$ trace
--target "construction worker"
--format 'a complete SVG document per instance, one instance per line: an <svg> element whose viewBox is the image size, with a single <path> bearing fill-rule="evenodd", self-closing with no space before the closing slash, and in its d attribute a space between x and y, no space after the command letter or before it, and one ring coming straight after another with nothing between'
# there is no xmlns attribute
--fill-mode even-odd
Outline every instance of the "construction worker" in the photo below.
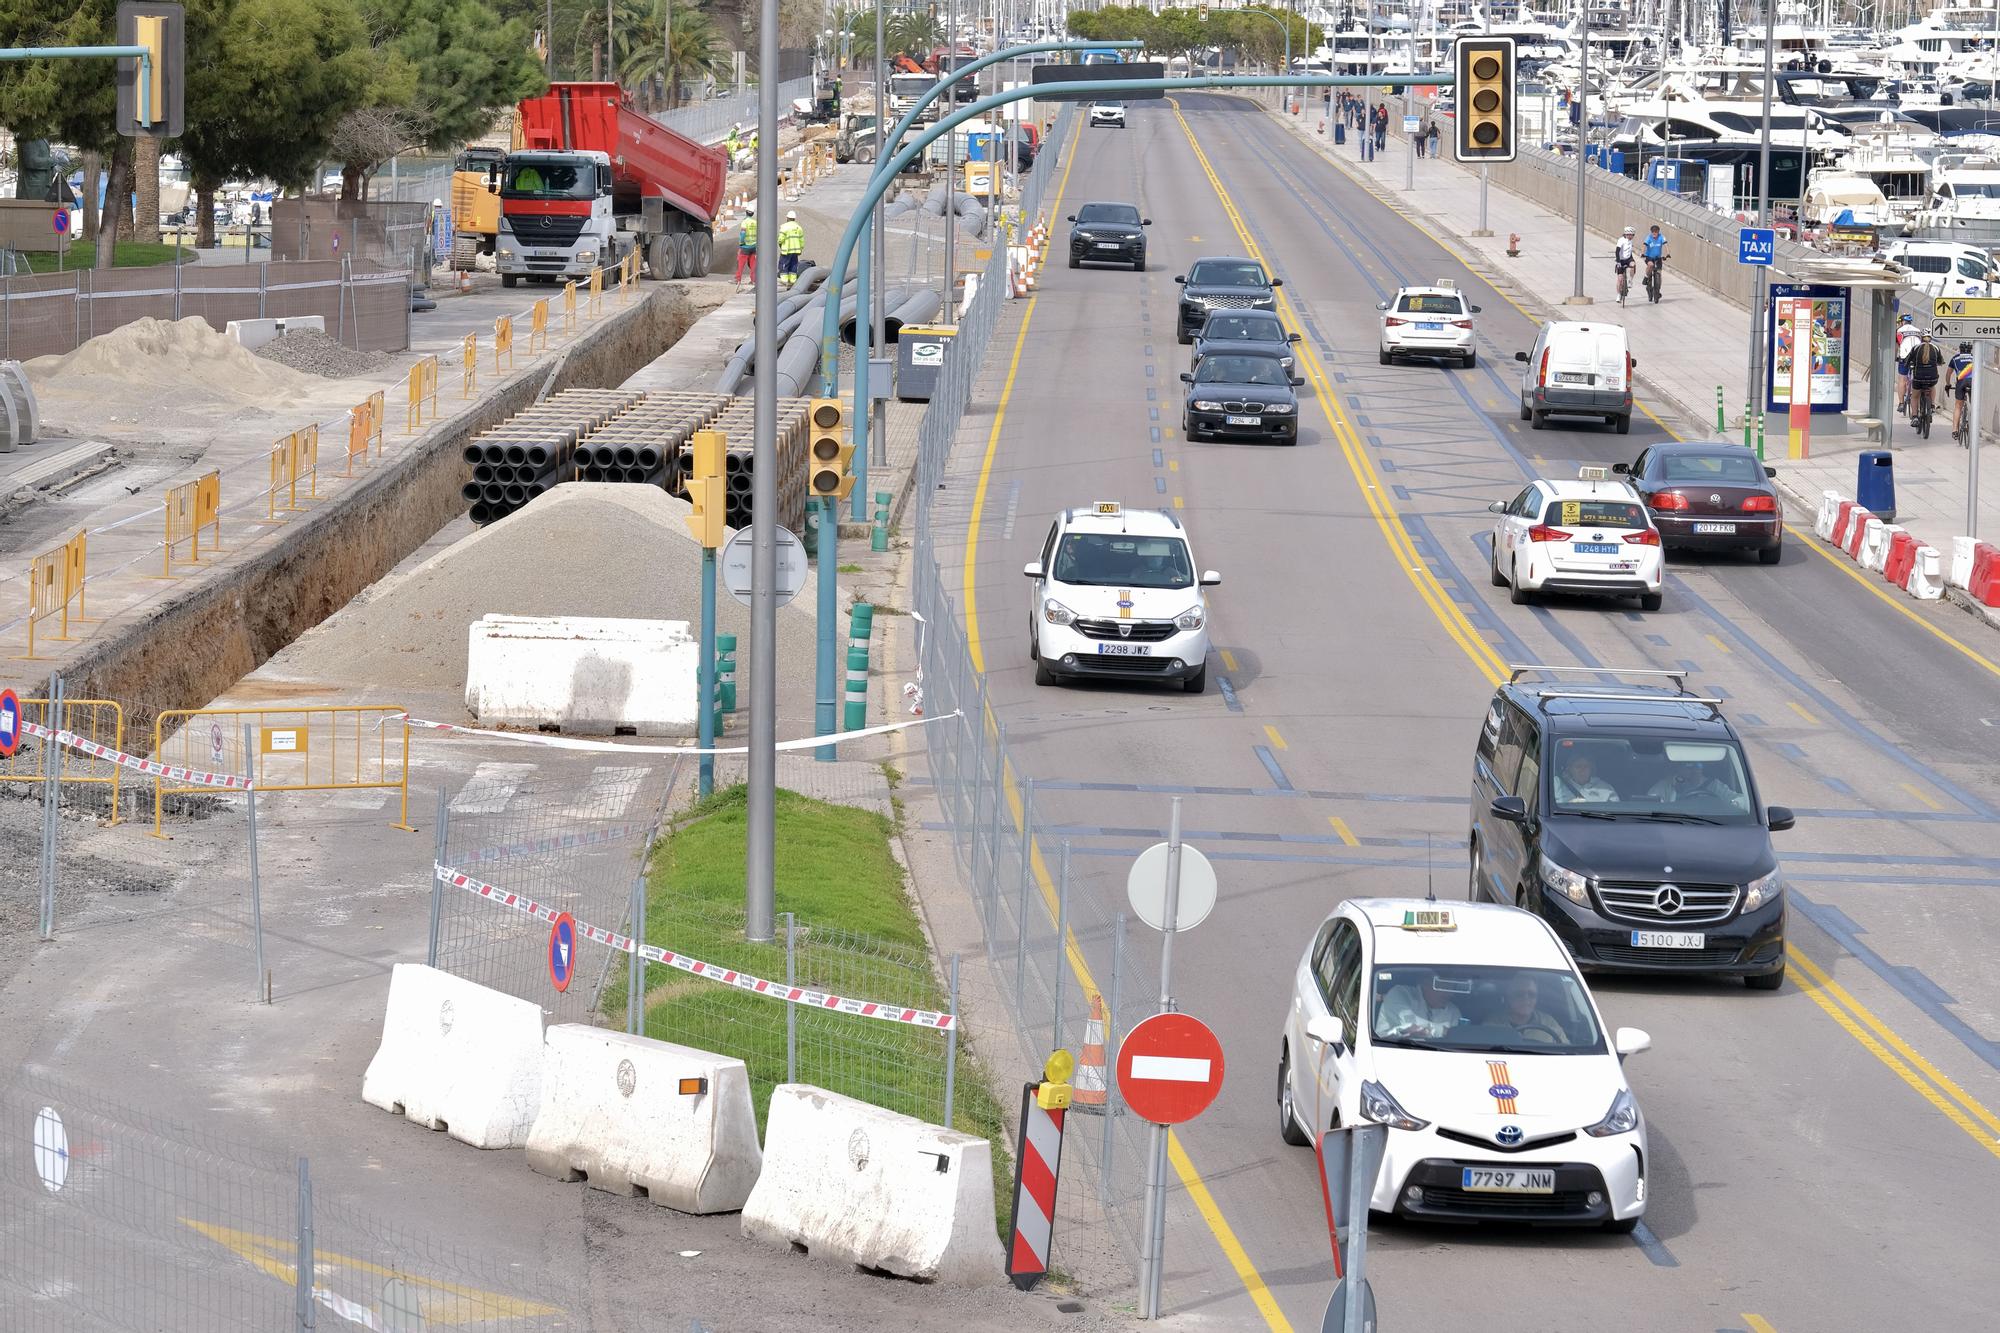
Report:
<svg viewBox="0 0 2000 1333"><path fill-rule="evenodd" d="M732 122L725 138L725 147L733 168L735 158L741 145L738 126Z"/></svg>
<svg viewBox="0 0 2000 1333"><path fill-rule="evenodd" d="M780 270L779 280L782 287L789 288L796 283L805 241L805 234L795 211L788 211L786 217L778 232L778 243Z"/></svg>
<svg viewBox="0 0 2000 1333"><path fill-rule="evenodd" d="M735 272L735 284L740 288L747 274L750 280L754 283L757 254L757 215L752 211L746 215L741 224L737 262Z"/></svg>

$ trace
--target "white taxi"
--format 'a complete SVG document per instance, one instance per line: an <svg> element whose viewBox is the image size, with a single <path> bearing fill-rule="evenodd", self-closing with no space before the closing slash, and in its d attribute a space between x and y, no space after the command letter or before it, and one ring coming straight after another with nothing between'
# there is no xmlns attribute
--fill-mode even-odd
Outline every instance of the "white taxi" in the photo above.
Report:
<svg viewBox="0 0 2000 1333"><path fill-rule="evenodd" d="M1622 1068L1624 1058L1651 1047L1647 1033L1622 1027L1607 1041L1600 1013L1565 947L1542 919L1514 907L1417 899L1352 899L1328 916L1298 963L1282 1037L1278 1085L1280 1131L1287 1144L1306 1145L1322 1129L1374 1121L1390 1128L1369 1207L1405 1217L1565 1224L1631 1231L1646 1210L1647 1129Z"/></svg>
<svg viewBox="0 0 2000 1333"><path fill-rule="evenodd" d="M1029 606L1029 656L1036 666L1036 684L1049 685L1062 678L1097 677L1175 682L1190 694L1204 692L1209 644L1206 601L1201 589L1221 582L1218 572L1197 570L1179 518L1167 511L1127 510L1117 501L1102 501L1061 512L1052 523L1037 558L1022 571L1033 582Z"/></svg>
<svg viewBox="0 0 2000 1333"><path fill-rule="evenodd" d="M1643 500L1623 479L1613 479L1608 468L1585 466L1576 481L1537 479L1509 501L1496 501L1487 506L1497 517L1491 543L1490 576L1493 587L1511 587L1511 602L1526 605L1537 592L1637 598L1643 610L1658 611L1662 603L1665 561L1660 535Z"/></svg>
<svg viewBox="0 0 2000 1333"><path fill-rule="evenodd" d="M1399 355L1454 359L1467 368L1476 365L1473 316L1479 312L1449 280L1441 279L1433 286L1401 287L1391 300L1377 304L1381 317L1379 363L1388 365Z"/></svg>

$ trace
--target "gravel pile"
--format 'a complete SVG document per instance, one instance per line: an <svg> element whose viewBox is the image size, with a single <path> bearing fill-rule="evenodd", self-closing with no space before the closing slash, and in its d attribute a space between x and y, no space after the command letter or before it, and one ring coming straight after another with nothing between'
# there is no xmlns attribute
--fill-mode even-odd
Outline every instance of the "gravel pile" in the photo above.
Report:
<svg viewBox="0 0 2000 1333"><path fill-rule="evenodd" d="M293 329L255 350L255 356L301 372L331 378L345 378L382 372L393 364L394 356L382 351L358 351L343 345L325 333L310 329Z"/></svg>
<svg viewBox="0 0 2000 1333"><path fill-rule="evenodd" d="M288 367L257 358L232 339L212 329L201 317L191 316L175 322L145 317L88 340L71 353L37 358L26 363L26 370L38 390L75 394L101 401L123 401L137 391L144 401L158 403L157 389L172 389L178 394L200 391L212 396L265 401L288 399L310 387L310 382Z"/></svg>

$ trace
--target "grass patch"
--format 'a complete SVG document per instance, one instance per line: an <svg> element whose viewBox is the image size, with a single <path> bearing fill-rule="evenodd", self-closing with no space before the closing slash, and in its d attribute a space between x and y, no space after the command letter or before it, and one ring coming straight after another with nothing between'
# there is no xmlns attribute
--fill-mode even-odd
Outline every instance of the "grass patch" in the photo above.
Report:
<svg viewBox="0 0 2000 1333"><path fill-rule="evenodd" d="M119 242L114 250L114 268L144 267L175 263L176 249L172 244ZM78 242L72 244L62 262L63 272L92 267L95 261L95 245ZM58 256L53 252L17 252L19 258L27 263L33 273L52 273L58 271ZM190 249L183 252L192 260L194 252Z"/></svg>
<svg viewBox="0 0 2000 1333"><path fill-rule="evenodd" d="M847 996L936 1011L949 1009L948 983L941 984L889 842L894 826L880 814L777 791L774 906L797 916L794 961L796 983ZM933 1031L786 1004L655 964L646 970L645 1035L739 1058L748 1066L761 1136L773 1087L787 1079L787 1009L794 1009L798 1080L934 1123L942 1114L946 1039ZM646 939L654 945L773 980L786 980L785 921L780 914L774 943L752 943L744 937L746 787L720 790L680 815L664 830L648 872ZM1003 1231L1011 1196L1012 1168L1003 1115L987 1078L961 1038L955 1072L954 1127L991 1141L997 1224ZM602 1002L606 1015L622 1016L626 1007L626 970L615 967Z"/></svg>
<svg viewBox="0 0 2000 1333"><path fill-rule="evenodd" d="M841 574L857 574L862 572L862 568L860 565L851 563L842 563L837 565L837 572Z"/></svg>

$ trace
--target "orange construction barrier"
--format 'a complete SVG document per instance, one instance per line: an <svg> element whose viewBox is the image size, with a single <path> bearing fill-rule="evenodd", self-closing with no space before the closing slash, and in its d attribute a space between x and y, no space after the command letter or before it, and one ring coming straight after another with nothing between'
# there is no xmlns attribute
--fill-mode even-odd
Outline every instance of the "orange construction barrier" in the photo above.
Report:
<svg viewBox="0 0 2000 1333"><path fill-rule="evenodd" d="M565 283L563 291L563 329L565 336L573 335L577 322L577 283L573 280Z"/></svg>
<svg viewBox="0 0 2000 1333"><path fill-rule="evenodd" d="M1090 1015L1086 1025L1081 1058L1074 1073L1072 1102L1075 1106L1103 1109L1107 1102L1105 1043L1106 1009L1101 995L1094 993L1090 997L1091 1004Z"/></svg>
<svg viewBox="0 0 2000 1333"><path fill-rule="evenodd" d="M604 269L600 266L593 269L589 277L587 315L591 318L596 318L602 315L602 301Z"/></svg>

